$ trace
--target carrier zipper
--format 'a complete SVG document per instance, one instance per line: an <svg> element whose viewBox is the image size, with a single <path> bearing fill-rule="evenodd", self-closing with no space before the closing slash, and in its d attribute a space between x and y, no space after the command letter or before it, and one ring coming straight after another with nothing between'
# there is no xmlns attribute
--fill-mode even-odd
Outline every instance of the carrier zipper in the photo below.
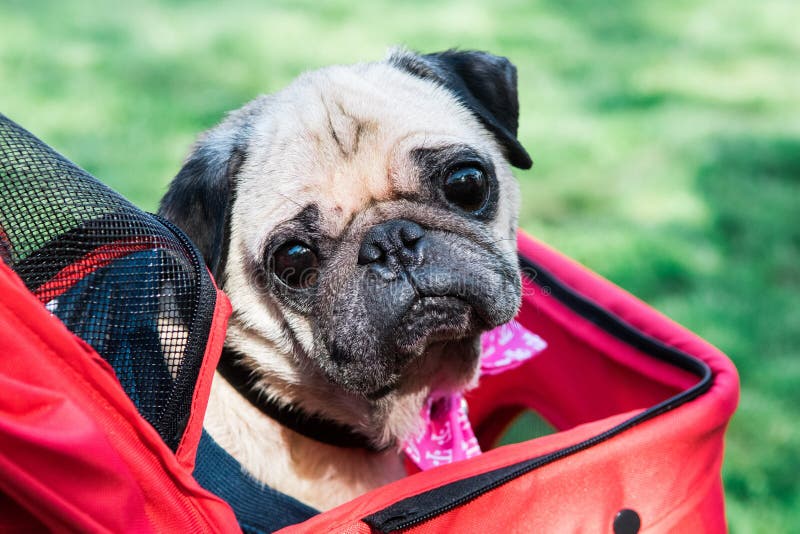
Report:
<svg viewBox="0 0 800 534"><path fill-rule="evenodd" d="M191 255L196 277L198 282L195 288L197 298L193 299L192 318L187 345L184 351L184 358L188 355L193 355L201 360L201 364L205 354L216 304L216 293L212 278L199 251L191 240L172 222L156 214L149 214L176 237ZM184 390L188 387L195 388L197 380L182 380L180 375L175 378L176 387L172 388L166 402L162 418L174 417L182 409L180 405L186 394ZM172 450L176 450L184 434L189 416L188 412L186 417L179 421L176 433L171 439L164 438ZM186 367L182 359L180 369L185 371ZM191 335L199 331L204 335ZM197 365L198 372L201 366ZM209 309L209 313L204 312Z"/></svg>

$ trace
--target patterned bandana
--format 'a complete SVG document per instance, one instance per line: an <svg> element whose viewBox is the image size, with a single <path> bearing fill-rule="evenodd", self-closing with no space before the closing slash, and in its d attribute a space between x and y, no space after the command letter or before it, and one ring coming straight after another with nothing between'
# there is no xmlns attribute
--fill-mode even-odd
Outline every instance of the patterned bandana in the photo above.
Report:
<svg viewBox="0 0 800 534"><path fill-rule="evenodd" d="M434 392L428 398L422 410L421 416L425 422L423 430L416 436L405 443L403 449L414 464L423 470L479 455L481 451L467 415L467 404L462 394L438 394ZM514 320L486 333L481 336L481 376L496 374L516 367L543 351L548 344L539 336L530 332Z"/></svg>

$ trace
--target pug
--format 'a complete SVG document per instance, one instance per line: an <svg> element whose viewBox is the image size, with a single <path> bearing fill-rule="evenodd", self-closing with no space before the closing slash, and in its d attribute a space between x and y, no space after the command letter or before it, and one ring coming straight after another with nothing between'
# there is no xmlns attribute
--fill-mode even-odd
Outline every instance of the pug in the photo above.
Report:
<svg viewBox="0 0 800 534"><path fill-rule="evenodd" d="M478 51L449 51L423 55L396 48L383 61L325 68L302 75L282 91L252 101L200 137L161 202L159 213L179 226L193 240L233 307L223 351L204 422L205 430L256 479L323 511L406 475L400 446L420 429L422 406L433 392L458 392L475 386L479 367L481 333L513 319L520 303L521 285L515 249L519 191L510 167L529 168L532 160L517 138L518 106L515 68L507 59Z"/></svg>

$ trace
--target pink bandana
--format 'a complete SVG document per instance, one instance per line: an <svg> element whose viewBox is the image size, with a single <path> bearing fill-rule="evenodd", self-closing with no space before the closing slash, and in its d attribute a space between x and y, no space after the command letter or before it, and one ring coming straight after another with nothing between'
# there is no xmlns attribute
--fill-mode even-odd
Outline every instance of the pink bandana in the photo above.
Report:
<svg viewBox="0 0 800 534"><path fill-rule="evenodd" d="M462 394L438 395L434 393L429 396L422 410L421 416L425 421L425 426L420 434L405 443L403 449L412 462L423 470L479 455L481 451L468 419L466 401ZM514 320L482 335L481 375L492 375L514 368L541 352L547 347L547 343L539 336L530 332Z"/></svg>

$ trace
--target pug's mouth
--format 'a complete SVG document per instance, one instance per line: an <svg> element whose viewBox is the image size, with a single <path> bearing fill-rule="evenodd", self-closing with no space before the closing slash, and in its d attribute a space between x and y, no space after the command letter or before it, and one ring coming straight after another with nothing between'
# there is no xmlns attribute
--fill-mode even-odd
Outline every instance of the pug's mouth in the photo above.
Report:
<svg viewBox="0 0 800 534"><path fill-rule="evenodd" d="M410 305L397 324L393 345L395 350L402 354L400 358L404 363L393 373L390 380L377 389L364 395L370 400L375 401L406 386L425 386L429 389L439 383L441 389L460 389L461 385L469 382L479 354L471 346L480 333L489 328L472 305L463 299L455 296L418 296Z"/></svg>
<svg viewBox="0 0 800 534"><path fill-rule="evenodd" d="M396 343L397 349L410 356L417 357L423 354L433 343L466 340L474 337L482 330L483 322L471 304L456 296L424 296L416 298L398 324Z"/></svg>

